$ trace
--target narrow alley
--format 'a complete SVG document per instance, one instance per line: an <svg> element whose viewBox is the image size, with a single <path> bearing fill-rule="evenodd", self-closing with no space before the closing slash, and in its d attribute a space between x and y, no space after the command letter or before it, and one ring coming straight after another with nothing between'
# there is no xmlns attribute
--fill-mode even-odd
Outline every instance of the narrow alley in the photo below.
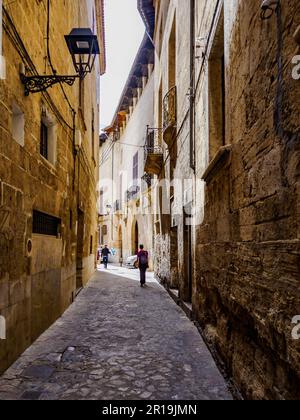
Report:
<svg viewBox="0 0 300 420"><path fill-rule="evenodd" d="M97 273L75 302L59 320L32 345L6 373L0 380L0 400L10 399L51 400L89 399L102 400L230 400L231 395L209 352L195 327L159 284L150 278L146 288L141 289L135 271L129 271L126 278L123 270L114 268L105 273Z"/></svg>
<svg viewBox="0 0 300 420"><path fill-rule="evenodd" d="M138 406L163 400L180 407L180 401L225 400L300 400L300 0L0 0L0 400L67 400L122 401L139 401Z"/></svg>

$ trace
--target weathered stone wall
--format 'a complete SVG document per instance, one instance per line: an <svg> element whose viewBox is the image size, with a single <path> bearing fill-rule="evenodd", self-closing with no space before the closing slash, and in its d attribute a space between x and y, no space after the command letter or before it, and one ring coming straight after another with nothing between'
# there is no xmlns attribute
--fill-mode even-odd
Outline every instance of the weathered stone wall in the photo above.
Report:
<svg viewBox="0 0 300 420"><path fill-rule="evenodd" d="M161 2L160 7L156 3L156 26L155 41L157 55L161 45L161 55L157 57L155 71L155 105L156 127L161 126L160 117L160 87L163 99L170 89L170 72L175 58L175 83L177 90L177 131L169 148L163 141L165 166L160 175L160 179L166 178L171 185L174 180L181 182L182 188L174 189L174 204L169 204L172 209L172 216L176 221L173 227L173 234L170 236L171 222L171 216L162 213L164 209L160 208L160 234L155 237L155 264L157 277L170 287L179 289L180 295L185 299L189 299L187 290L188 282L185 275L186 269L186 251L184 247L184 218L183 214L184 206L191 204L193 193L185 195L190 199L184 199L184 194L187 190L188 180L193 180L193 173L190 163L190 129L189 110L190 104L189 100L190 86L190 0L170 0L168 8L164 6L166 2ZM170 58L169 41L175 25L176 29L176 40L175 57ZM170 195L170 190L165 198L169 201Z"/></svg>
<svg viewBox="0 0 300 420"><path fill-rule="evenodd" d="M224 2L225 26L226 98L226 143L232 145L230 157L212 173L207 182L205 197L204 221L196 230L195 285L193 299L193 309L206 335L221 356L234 380L245 397L252 399L300 399L300 352L299 341L292 339L292 318L300 312L299 259L299 147L300 134L299 107L300 82L292 79L292 58L297 52L293 34L300 22L300 6L298 1L282 1L277 15L266 21L260 19L261 0ZM207 73L203 72L200 92L197 97L199 115L203 121L197 139L198 176L201 177L209 162L207 123L209 117L207 109ZM212 20L213 10L200 5L199 12L204 14L199 22L199 36L204 36Z"/></svg>
<svg viewBox="0 0 300 420"><path fill-rule="evenodd" d="M82 130L83 146L79 156L74 156L72 113L59 86L53 87L48 94L36 94L25 97L19 73L20 63L29 64L22 53L22 46L18 39L7 36L14 28L4 14L3 48L6 64L6 79L0 81L0 314L6 318L7 328L7 339L0 342L0 372L4 371L43 331L53 323L72 302L76 287L77 207L81 207L86 214L84 232L84 246L83 255L85 270L83 277L84 284L94 270L97 225L96 204L98 126L98 107L96 95L96 73L85 80L85 108L83 114L79 109L79 87L77 81L73 87L64 88L72 106L77 111L76 128ZM44 58L47 54L45 42L46 36L47 1L8 2L6 10L39 74L50 74L52 70ZM74 69L63 36L69 33L73 27L93 25L91 19L94 2L68 1L51 3L50 48L53 65L59 74L74 74ZM42 114L45 109L55 120L57 133L56 150L56 159L51 163L40 155L40 129ZM32 215L33 209L58 217L62 221L60 238L32 234ZM14 140L13 110L16 105L24 115L25 125L24 143ZM95 115L94 130L96 138L92 142L92 107ZM92 254L90 248L90 236L94 237ZM26 245L32 240L32 250ZM77 22L80 14L82 22Z"/></svg>

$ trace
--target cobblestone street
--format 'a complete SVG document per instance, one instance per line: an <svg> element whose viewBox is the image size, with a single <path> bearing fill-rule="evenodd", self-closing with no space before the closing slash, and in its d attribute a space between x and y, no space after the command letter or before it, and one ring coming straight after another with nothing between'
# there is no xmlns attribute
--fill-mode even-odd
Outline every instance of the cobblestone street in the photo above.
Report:
<svg viewBox="0 0 300 420"><path fill-rule="evenodd" d="M195 327L175 304L164 289L153 280L149 281L146 288L140 289L136 271L127 271L123 269L111 268L108 273L98 272L63 317L59 320L31 346L0 380L0 399L60 399L131 400L174 399L200 400L213 399L232 399L231 395L208 350Z"/></svg>

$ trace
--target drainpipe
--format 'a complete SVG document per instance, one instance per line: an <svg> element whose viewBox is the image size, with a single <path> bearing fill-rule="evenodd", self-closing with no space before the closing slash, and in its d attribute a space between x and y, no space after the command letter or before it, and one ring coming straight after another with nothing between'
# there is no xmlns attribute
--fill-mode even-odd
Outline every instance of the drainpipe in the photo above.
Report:
<svg viewBox="0 0 300 420"><path fill-rule="evenodd" d="M190 0L190 79L191 83L189 97L190 95L190 166L195 172L195 105L194 107L195 99L195 40L195 0Z"/></svg>
<svg viewBox="0 0 300 420"><path fill-rule="evenodd" d="M3 0L0 0L0 79L5 79L5 60L3 54L2 44L3 28L2 22L3 14Z"/></svg>

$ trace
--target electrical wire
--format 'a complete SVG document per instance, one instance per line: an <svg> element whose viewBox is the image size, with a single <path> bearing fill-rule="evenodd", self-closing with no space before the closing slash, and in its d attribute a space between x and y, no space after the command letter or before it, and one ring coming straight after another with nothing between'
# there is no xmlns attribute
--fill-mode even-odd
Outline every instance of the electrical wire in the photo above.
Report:
<svg viewBox="0 0 300 420"><path fill-rule="evenodd" d="M10 40L14 46L20 57L22 61L25 65L27 70L29 70L32 75L38 76L39 74L36 67L31 59L21 38L12 19L4 6L3 7L3 15L4 17L3 22L3 26ZM74 129L64 118L53 101L50 96L47 92L43 92L42 95L45 100L48 104L62 126L65 126L72 130Z"/></svg>
<svg viewBox="0 0 300 420"><path fill-rule="evenodd" d="M50 50L50 17L51 19L50 10L50 0L47 0L47 55L48 59L53 75L56 75L57 72L54 68L52 61ZM63 86L62 82L60 81L59 85L66 100L72 113L76 115L76 112L72 106ZM75 126L74 129L75 131Z"/></svg>

